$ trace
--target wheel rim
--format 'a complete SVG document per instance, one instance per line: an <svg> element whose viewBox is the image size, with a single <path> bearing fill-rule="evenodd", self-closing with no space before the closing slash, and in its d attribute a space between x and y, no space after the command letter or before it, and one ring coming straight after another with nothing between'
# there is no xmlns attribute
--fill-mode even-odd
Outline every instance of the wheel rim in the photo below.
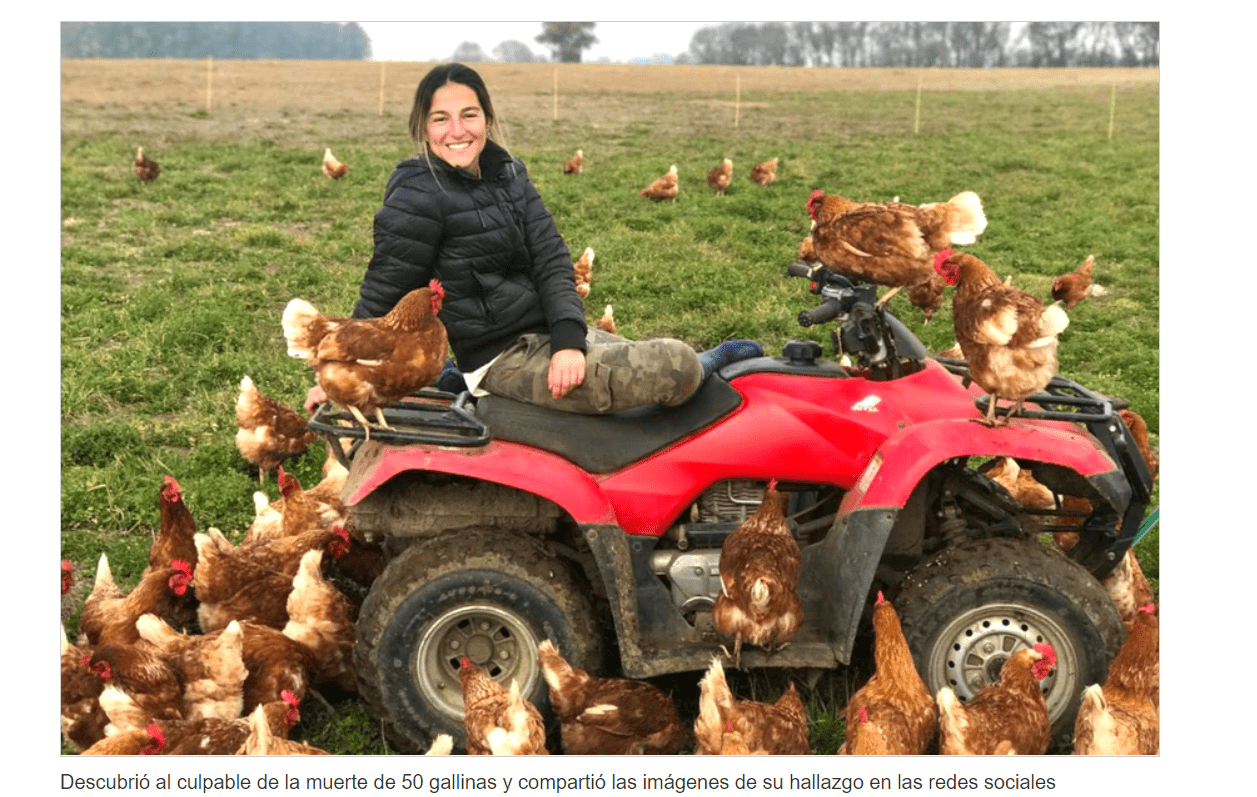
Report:
<svg viewBox="0 0 1257 797"><path fill-rule="evenodd" d="M1049 717L1053 722L1063 714L1078 686L1075 666L1076 654L1064 628L1051 616L1020 604L999 603L980 606L959 615L941 631L933 648L928 666L933 691L948 685L963 702L969 700L986 685L997 682L1002 665L1016 650L1044 642L1051 644L1057 653L1057 666L1040 684L1045 696Z"/></svg>
<svg viewBox="0 0 1257 797"><path fill-rule="evenodd" d="M417 687L441 713L460 723L464 717L463 696L458 677L459 660L464 656L505 686L513 680L519 683L521 695L531 694L539 676L537 642L527 624L520 616L503 607L490 604L472 604L446 612L429 623L421 633L415 652L416 659Z"/></svg>

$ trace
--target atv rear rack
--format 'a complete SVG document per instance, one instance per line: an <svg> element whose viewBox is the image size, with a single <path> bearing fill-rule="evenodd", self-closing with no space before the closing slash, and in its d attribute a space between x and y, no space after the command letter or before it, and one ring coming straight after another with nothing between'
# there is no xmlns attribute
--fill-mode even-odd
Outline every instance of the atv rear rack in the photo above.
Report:
<svg viewBox="0 0 1257 797"><path fill-rule="evenodd" d="M462 447L478 447L489 443L490 435L487 426L476 418L468 404L471 395L466 392L456 395L431 388L425 388L398 402L387 405L384 409L385 419L391 428L382 428L372 425L370 429L370 439L386 443L402 445L415 444ZM367 436L367 431L347 410L337 410L330 401L319 406L309 423L309 427L327 438L337 459L347 468ZM344 451L338 440L346 438L353 439L348 451Z"/></svg>

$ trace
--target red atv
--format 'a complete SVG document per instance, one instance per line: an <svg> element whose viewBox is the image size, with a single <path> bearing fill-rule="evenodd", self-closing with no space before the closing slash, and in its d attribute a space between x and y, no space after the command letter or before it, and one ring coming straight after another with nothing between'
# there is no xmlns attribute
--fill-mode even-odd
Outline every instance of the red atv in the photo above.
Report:
<svg viewBox="0 0 1257 797"><path fill-rule="evenodd" d="M986 412L980 390L969 387L964 362L931 358L910 330L877 303L874 288L796 263L789 273L808 279L822 303L798 317L804 327L835 319L835 353L855 358L850 368L821 357L821 345L807 339L788 342L781 356L743 360L720 369L684 406L643 408L610 416L576 416L493 396L477 399L427 389L385 410L391 430L372 430L369 442L349 416L323 405L310 425L326 435L357 438L344 458L351 471L344 495L360 537L383 544L391 559L362 605L355 656L360 692L399 750L422 751L436 732L462 736L462 695L456 672L464 655L502 681L517 680L524 695L545 710L549 700L536 655L539 642L549 637L572 662L600 674L610 645L625 676L638 678L706 669L722 644L711 623L722 541L754 510L769 478L790 495L789 520L802 553L804 624L789 646L769 656L754 647L742 652L746 667L832 668L850 661L856 636L879 589L896 604L919 670L932 691L949 684L964 700L993 680L1013 650L1046 640L1058 652L1058 666L1043 684L1055 731L1070 731L1083 687L1101 681L1126 632L1100 582L1131 546L1150 498L1151 475L1112 401L1058 376L1009 427L989 428L975 421ZM1091 513L1028 510L977 468L997 454L1012 456L1057 494L1086 497ZM1040 539L1049 517L1073 515L1082 539L1068 556Z"/></svg>

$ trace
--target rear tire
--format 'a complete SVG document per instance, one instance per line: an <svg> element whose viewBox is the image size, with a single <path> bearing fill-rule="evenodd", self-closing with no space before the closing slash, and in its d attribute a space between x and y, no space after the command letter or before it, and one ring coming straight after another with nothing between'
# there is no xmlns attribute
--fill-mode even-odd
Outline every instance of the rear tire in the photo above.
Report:
<svg viewBox="0 0 1257 797"><path fill-rule="evenodd" d="M965 702L984 686L997 681L1000 668L1014 650L1047 641L1054 647L1058 659L1055 671L1042 682L1055 743L1069 739L1084 687L1103 681L1109 664L1126 635L1114 603L1103 588L1082 566L1032 540L994 538L951 547L907 574L894 601L918 669L932 693L948 685Z"/></svg>
<svg viewBox="0 0 1257 797"><path fill-rule="evenodd" d="M568 564L546 550L541 540L494 531L472 530L416 543L394 558L373 585L360 611L354 657L360 692L373 716L383 723L385 736L397 749L409 753L425 752L435 734L450 733L461 745L464 737L462 693L457 674L459 657L465 655L506 687L513 680L519 682L522 695L548 715L548 691L536 656L539 642L550 638L574 665L597 671L601 662L602 641L587 594Z"/></svg>

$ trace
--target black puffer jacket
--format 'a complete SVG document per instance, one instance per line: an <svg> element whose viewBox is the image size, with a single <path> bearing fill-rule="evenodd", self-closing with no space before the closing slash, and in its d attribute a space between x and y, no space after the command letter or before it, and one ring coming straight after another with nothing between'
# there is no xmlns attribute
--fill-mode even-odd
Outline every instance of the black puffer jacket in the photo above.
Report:
<svg viewBox="0 0 1257 797"><path fill-rule="evenodd" d="M360 296L353 313L354 317L375 317L385 314L410 290L426 286L433 277L441 281L447 295L440 317L446 327L460 369L471 372L491 360L522 333L549 333L553 349L575 348L583 351L586 328L582 302L575 289L570 252L522 163L490 140L480 158L481 178L434 158L417 157L400 162L387 184L383 206L374 218L374 253L360 287Z"/></svg>

